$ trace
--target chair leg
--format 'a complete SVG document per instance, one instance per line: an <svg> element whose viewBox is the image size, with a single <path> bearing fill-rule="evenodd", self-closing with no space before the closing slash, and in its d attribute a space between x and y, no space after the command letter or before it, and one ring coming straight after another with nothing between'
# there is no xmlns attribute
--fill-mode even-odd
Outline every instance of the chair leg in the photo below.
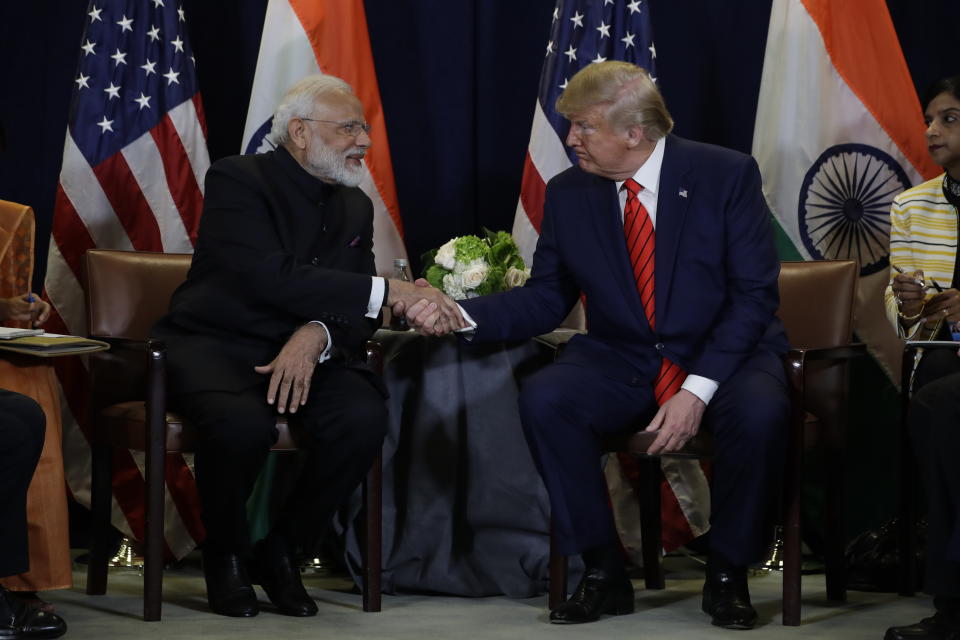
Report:
<svg viewBox="0 0 960 640"><path fill-rule="evenodd" d="M662 557L661 484L660 458L656 457L638 459L640 500L641 551L643 561L645 588L652 590L663 590L665 586Z"/></svg>
<svg viewBox="0 0 960 640"><path fill-rule="evenodd" d="M86 593L90 595L103 595L106 591L110 545L110 520L112 496L111 479L112 474L111 447L107 445L94 443L92 448L91 506L92 516L87 577Z"/></svg>
<svg viewBox="0 0 960 640"><path fill-rule="evenodd" d="M827 600L842 602L846 600L846 567L844 553L843 503L844 499L844 450L841 433L835 433L830 438L825 452L826 476L825 507L825 572Z"/></svg>
<svg viewBox="0 0 960 640"><path fill-rule="evenodd" d="M801 520L800 497L802 477L803 433L804 416L801 402L795 398L793 404L792 427L786 455L786 466L783 478L783 563L782 624L786 626L796 626L800 625L801 601Z"/></svg>
<svg viewBox="0 0 960 640"><path fill-rule="evenodd" d="M382 528L382 454L378 456L364 481L362 491L364 531L363 576L362 592L363 610L367 612L381 612Z"/></svg>
<svg viewBox="0 0 960 640"><path fill-rule="evenodd" d="M552 523L551 525L549 556L549 589L548 606L551 611L562 603L566 601L566 592L568 575L567 574L568 566L567 557L558 553Z"/></svg>
<svg viewBox="0 0 960 640"><path fill-rule="evenodd" d="M144 601L143 620L148 621L159 621L161 617L165 539L164 528L165 484L165 454L162 450L158 456L156 452L152 456L148 453L145 465L146 487L146 508L144 546Z"/></svg>

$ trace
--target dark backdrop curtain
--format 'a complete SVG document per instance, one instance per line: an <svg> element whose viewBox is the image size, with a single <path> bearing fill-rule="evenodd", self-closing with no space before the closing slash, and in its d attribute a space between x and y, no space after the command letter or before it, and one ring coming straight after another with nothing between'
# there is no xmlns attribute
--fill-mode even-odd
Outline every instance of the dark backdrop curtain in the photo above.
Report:
<svg viewBox="0 0 960 640"><path fill-rule="evenodd" d="M407 246L416 268L418 255L456 235L479 231L480 227L511 229L554 0L365 0L371 40L386 119ZM41 287L70 99L87 3L83 0L0 1L0 124L7 140L0 152L0 198L29 204L37 211L36 288ZM652 12L660 83L680 135L750 152L771 0L649 0L642 5ZM209 126L208 144L213 159L238 152L267 0L182 0L198 62L199 78ZM921 91L939 77L960 73L960 22L956 0L887 0L916 87ZM862 409L850 439L866 446L858 451L879 468L894 468L894 408L885 415ZM876 407L871 395L890 383L874 370L855 373L854 407ZM849 488L849 497L877 488L861 473ZM890 505L882 505L864 519L869 522Z"/></svg>
<svg viewBox="0 0 960 640"><path fill-rule="evenodd" d="M413 259L455 235L479 231L480 227L511 229L540 71L554 0L407 0L365 0L370 35L386 119L408 249ZM0 3L0 58L3 62L0 119L7 143L0 153L0 198L31 204L38 214L36 285L42 282L54 199L86 5L82 0L34 0ZM650 0L661 85L681 135L749 152L771 0ZM183 0L194 46L209 128L208 144L213 159L238 151L267 0ZM954 0L891 0L887 1L915 82L920 91L938 77L960 72L960 25Z"/></svg>

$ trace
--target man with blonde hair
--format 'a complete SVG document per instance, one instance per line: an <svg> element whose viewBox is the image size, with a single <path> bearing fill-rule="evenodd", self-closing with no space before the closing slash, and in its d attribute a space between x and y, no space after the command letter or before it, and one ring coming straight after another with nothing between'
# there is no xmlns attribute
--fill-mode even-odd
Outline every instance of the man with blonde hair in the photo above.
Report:
<svg viewBox="0 0 960 640"><path fill-rule="evenodd" d="M260 610L251 582L260 583L279 612L291 616L315 616L318 607L303 588L294 552L314 541L344 498L358 485L379 452L386 429L385 388L362 362L363 345L379 325L382 305L408 305L426 298L447 314L440 323L456 328L461 320L455 304L438 291L375 276L371 201L359 188L363 158L371 143L362 105L349 85L339 78L314 74L291 86L274 114L272 137L279 148L264 154L228 157L213 164L207 174L204 207L196 250L186 282L172 296L170 311L155 327L152 334L167 341L170 405L197 426L196 476L207 535L202 551L208 599L212 611L232 617L254 617ZM251 550L245 506L270 447L278 439L277 416L285 413L310 457L268 536Z"/></svg>
<svg viewBox="0 0 960 640"><path fill-rule="evenodd" d="M521 389L520 408L525 435L550 495L557 547L564 554L582 554L587 570L573 597L550 613L550 622L567 624L592 621L602 615L633 612L634 599L610 510L600 463L603 439L642 428L657 434L649 452L668 453L680 449L701 427L712 432L714 445L711 530L702 607L719 627L752 628L756 619L747 588L746 566L762 558L769 528L764 525L777 495L789 404L781 357L788 347L781 323L776 319L778 264L757 164L747 155L669 135L673 123L659 92L645 70L622 61L590 64L571 79L556 107L571 123L566 141L576 155L576 165L554 177L547 186L542 227L529 281L523 288L461 302L474 325L473 341L518 340L556 329L583 292L589 332L572 338L557 362L538 373ZM442 331L432 324L439 315L420 302L407 310L408 318L426 334Z"/></svg>

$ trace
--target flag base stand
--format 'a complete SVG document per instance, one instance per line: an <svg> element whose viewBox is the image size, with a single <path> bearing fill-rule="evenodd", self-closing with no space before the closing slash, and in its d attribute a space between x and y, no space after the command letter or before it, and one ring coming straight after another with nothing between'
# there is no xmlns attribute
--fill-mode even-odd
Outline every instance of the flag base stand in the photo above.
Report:
<svg viewBox="0 0 960 640"><path fill-rule="evenodd" d="M334 563L324 556L316 556L311 558L303 558L299 563L299 568L302 573L310 573L325 576L333 573L334 568Z"/></svg>
<svg viewBox="0 0 960 640"><path fill-rule="evenodd" d="M108 562L109 567L129 568L143 571L144 562L144 558L139 552L137 543L133 540L127 537L123 537L116 553Z"/></svg>
<svg viewBox="0 0 960 640"><path fill-rule="evenodd" d="M783 530L782 526L778 525L775 530L774 539L769 554L766 559L756 566L750 569L751 576L759 576L766 575L772 572L782 572L784 567L784 551ZM801 564L801 574L805 575L812 574L823 573L824 570L823 563L811 558L802 557Z"/></svg>

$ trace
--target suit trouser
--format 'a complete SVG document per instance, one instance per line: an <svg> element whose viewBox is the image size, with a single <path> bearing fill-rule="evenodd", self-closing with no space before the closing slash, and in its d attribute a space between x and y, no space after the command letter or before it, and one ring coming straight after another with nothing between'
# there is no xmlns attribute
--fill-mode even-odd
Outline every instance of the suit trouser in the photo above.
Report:
<svg viewBox="0 0 960 640"><path fill-rule="evenodd" d="M520 399L521 418L529 446L550 496L554 528L560 553L570 555L618 540L600 462L603 436L633 431L650 420L657 411L650 384L635 386L605 377L600 369L588 368L559 361L541 371L524 386ZM711 550L737 566L759 561L769 538L772 508L779 494L789 415L789 396L781 357L759 350L728 380L720 386L706 410L702 426L712 432L715 451L711 489Z"/></svg>
<svg viewBox="0 0 960 640"><path fill-rule="evenodd" d="M384 398L364 372L332 364L318 366L312 380L307 402L294 413L286 413L291 425L299 429L298 444L309 451L308 457L289 497L281 508L273 530L295 545L311 544L329 521L335 510L364 477L380 449L386 432L387 416ZM207 531L207 547L237 553L244 553L250 546L246 504L270 448L277 441L276 410L266 402L267 386L266 382L239 392L207 391L171 397L171 404L197 427L198 441L195 460L197 484L201 500L203 521Z"/></svg>
<svg viewBox="0 0 960 640"><path fill-rule="evenodd" d="M39 405L28 396L0 389L0 578L25 572L29 567L26 503L27 491L43 447L45 428L45 416Z"/></svg>
<svg viewBox="0 0 960 640"><path fill-rule="evenodd" d="M931 350L923 356L915 377L915 390L911 404L909 423L912 443L926 491L927 501L927 538L924 589L930 594L960 598L960 473L956 461L960 451L960 358L954 349Z"/></svg>

